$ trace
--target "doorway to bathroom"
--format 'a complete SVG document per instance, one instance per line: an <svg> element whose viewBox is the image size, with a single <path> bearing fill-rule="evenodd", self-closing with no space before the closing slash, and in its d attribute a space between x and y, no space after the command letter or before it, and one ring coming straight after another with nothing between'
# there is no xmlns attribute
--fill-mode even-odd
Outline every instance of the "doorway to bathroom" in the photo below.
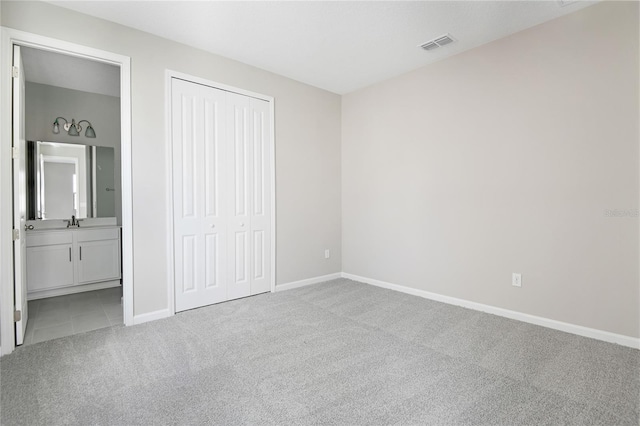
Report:
<svg viewBox="0 0 640 426"><path fill-rule="evenodd" d="M2 269L10 268L12 276L2 273L0 315L2 354L10 353L15 347L105 327L133 323L131 196L131 169L129 58L85 47L3 28L3 64L11 63L11 132L2 132L2 145L11 144L12 159L1 158L3 168L8 164L12 171L11 182L2 175L2 193L13 192L12 215L8 215L5 202L0 219L3 224L12 223L10 262L6 262L6 244L2 246Z"/></svg>

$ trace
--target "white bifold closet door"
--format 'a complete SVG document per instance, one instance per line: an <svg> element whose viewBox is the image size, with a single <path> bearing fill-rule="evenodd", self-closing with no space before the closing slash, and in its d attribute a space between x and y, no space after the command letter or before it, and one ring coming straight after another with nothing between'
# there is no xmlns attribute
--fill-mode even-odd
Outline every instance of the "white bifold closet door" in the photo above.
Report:
<svg viewBox="0 0 640 426"><path fill-rule="evenodd" d="M268 102L250 97L174 78L172 82L172 119L174 248L175 304L176 312L265 292L271 290L271 179L269 155L270 111Z"/></svg>

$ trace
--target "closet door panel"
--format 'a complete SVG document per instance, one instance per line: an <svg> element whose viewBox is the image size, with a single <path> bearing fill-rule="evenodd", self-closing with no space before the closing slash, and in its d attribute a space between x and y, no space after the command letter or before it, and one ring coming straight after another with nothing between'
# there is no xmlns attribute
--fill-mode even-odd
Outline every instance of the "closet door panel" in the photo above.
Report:
<svg viewBox="0 0 640 426"><path fill-rule="evenodd" d="M228 137L227 142L232 157L229 161L233 168L228 175L230 180L229 191L229 203L231 207L229 211L229 243L228 254L233 257L229 263L229 284L228 299L232 299L249 296L251 292L250 266L251 262L250 242L251 222L251 185L252 177L251 168L252 136L250 98L232 93L227 93L227 120Z"/></svg>
<svg viewBox="0 0 640 426"><path fill-rule="evenodd" d="M172 110L173 141L174 181L174 246L176 260L175 264L176 304L178 311L188 309L191 305L197 291L197 283L199 276L197 221L197 173L199 168L197 163L198 133L198 95L185 89L174 81L173 85Z"/></svg>
<svg viewBox="0 0 640 426"><path fill-rule="evenodd" d="M175 290L176 311L180 311L219 302L226 300L226 269L220 265L226 265L226 250L218 249L226 244L226 224L224 208L226 185L225 149L226 123L224 117L225 92L204 86L172 79L172 124L173 162Z"/></svg>
<svg viewBox="0 0 640 426"><path fill-rule="evenodd" d="M270 189L272 184L271 179L269 140L271 132L270 125L270 111L268 102L256 99L251 99L252 153L251 221L252 243L251 295L270 291L271 287L271 206Z"/></svg>
<svg viewBox="0 0 640 426"><path fill-rule="evenodd" d="M227 277L226 266L228 257L226 249L227 227L227 215L225 210L227 173L226 156L226 130L224 96L224 92L214 89L209 89L213 95L204 99L205 124L204 133L204 187L203 200L204 208L202 226L202 233L204 237L204 252L205 258L204 285L206 290L212 294L216 301L226 300L227 296L226 277Z"/></svg>

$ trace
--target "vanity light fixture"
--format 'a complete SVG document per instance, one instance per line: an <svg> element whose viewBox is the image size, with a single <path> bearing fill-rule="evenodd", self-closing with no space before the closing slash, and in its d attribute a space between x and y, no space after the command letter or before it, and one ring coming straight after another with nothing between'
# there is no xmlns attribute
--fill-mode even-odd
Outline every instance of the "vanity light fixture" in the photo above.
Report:
<svg viewBox="0 0 640 426"><path fill-rule="evenodd" d="M90 138L95 138L96 134L90 122L86 120L80 120L77 124L73 118L70 124L64 117L57 117L53 124L53 133L58 135L60 131L59 126L59 120L61 119L65 121L63 125L64 130L68 132L68 135L73 136L78 136L82 130L80 123L84 122L88 122L85 133L85 137Z"/></svg>

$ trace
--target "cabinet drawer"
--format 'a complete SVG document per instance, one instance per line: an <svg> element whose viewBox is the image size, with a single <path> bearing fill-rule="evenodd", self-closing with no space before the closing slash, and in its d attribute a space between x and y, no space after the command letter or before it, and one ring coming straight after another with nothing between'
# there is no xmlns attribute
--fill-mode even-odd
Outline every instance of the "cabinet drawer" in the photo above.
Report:
<svg viewBox="0 0 640 426"><path fill-rule="evenodd" d="M119 238L119 228L109 228L107 229L96 229L80 230L76 230L76 237L78 242L84 242L106 240L111 240Z"/></svg>
<svg viewBox="0 0 640 426"><path fill-rule="evenodd" d="M73 235L72 231L57 231L59 232L33 233L28 233L26 239L26 243L27 247L45 246L50 245L71 244L72 242Z"/></svg>

